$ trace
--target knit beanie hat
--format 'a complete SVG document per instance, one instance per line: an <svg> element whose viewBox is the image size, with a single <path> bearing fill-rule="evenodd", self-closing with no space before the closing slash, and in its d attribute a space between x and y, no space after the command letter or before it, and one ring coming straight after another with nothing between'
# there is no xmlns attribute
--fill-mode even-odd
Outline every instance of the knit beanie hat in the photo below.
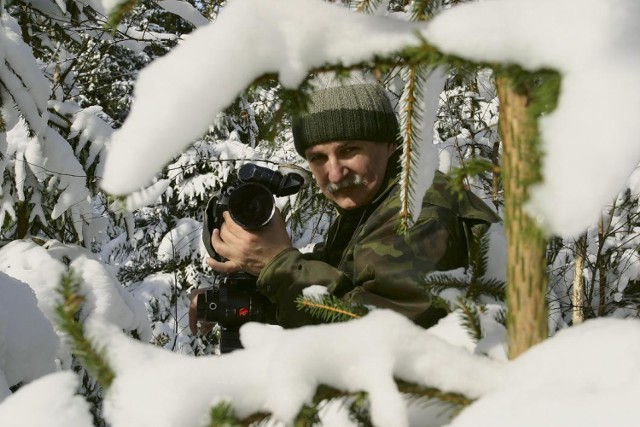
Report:
<svg viewBox="0 0 640 427"><path fill-rule="evenodd" d="M396 142L399 135L399 125L394 111L382 85L372 83L361 83L342 86L329 87L311 93L308 110L292 118L292 130L296 151L304 158L306 148L322 143L333 141L360 140L378 142Z"/></svg>

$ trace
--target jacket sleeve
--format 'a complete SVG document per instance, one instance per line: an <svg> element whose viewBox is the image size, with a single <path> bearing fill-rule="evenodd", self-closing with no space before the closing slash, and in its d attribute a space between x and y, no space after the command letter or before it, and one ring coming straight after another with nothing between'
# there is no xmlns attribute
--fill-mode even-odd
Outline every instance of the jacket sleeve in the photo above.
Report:
<svg viewBox="0 0 640 427"><path fill-rule="evenodd" d="M444 208L433 207L433 209L424 209L417 223L404 235L396 233L396 215L369 222L358 232L355 246L347 251L347 256L339 270L324 262L309 259L295 249L286 250L273 259L262 271L258 280L258 288L279 306L279 323L286 327L294 327L315 322L308 315L297 310L294 301L304 288L313 285L325 286L330 293L351 302L391 309L405 315L420 324L433 323L445 312L435 313L431 309L431 299L423 284L425 275L434 270L458 268L460 231L456 215Z"/></svg>
<svg viewBox="0 0 640 427"><path fill-rule="evenodd" d="M336 293L335 290L339 288L351 289L353 284L350 278L343 272L322 261L315 260L311 254L304 254L292 247L280 253L265 266L258 277L257 286L259 290L278 306L278 322L285 327L296 327L320 322L318 320L306 313L297 309L295 301L302 293L303 289L310 286L317 285L326 287L330 293Z"/></svg>

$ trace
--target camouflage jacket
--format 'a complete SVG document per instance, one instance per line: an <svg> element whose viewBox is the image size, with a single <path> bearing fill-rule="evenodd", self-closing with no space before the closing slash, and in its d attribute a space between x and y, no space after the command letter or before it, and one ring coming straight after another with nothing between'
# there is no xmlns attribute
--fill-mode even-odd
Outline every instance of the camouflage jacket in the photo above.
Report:
<svg viewBox="0 0 640 427"><path fill-rule="evenodd" d="M306 286L319 285L326 287L329 292L347 301L391 309L405 315L424 327L431 326L445 314L443 310L432 308L430 296L424 284L425 275L433 271L444 271L467 266L467 239L480 229L499 219L484 202L469 192L459 198L448 189L446 176L437 172L432 187L426 192L418 220L404 236L397 232L397 217L400 207L398 178L391 180L371 204L361 210L342 213L331 226L325 244L312 253L304 254L295 249L284 250L263 268L257 282L258 289L278 306L278 322L284 327L294 327L319 322L296 308L295 300Z"/></svg>

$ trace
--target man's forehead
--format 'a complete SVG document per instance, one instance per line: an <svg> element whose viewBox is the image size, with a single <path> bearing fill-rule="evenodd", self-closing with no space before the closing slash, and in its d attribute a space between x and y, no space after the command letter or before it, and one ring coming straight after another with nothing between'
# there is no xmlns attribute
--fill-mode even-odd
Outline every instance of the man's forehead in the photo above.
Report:
<svg viewBox="0 0 640 427"><path fill-rule="evenodd" d="M358 144L365 144L368 142L364 141L347 140L343 141L331 141L314 145L310 147L306 150L306 153L310 153L325 152L339 149L347 145Z"/></svg>

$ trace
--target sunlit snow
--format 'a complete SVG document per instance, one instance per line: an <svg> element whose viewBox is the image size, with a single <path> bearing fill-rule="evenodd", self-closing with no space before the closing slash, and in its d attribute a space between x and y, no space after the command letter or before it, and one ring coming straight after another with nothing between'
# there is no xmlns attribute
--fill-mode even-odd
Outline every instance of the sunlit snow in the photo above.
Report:
<svg viewBox="0 0 640 427"><path fill-rule="evenodd" d="M247 324L241 331L246 350L222 356L190 357L150 345L151 331L143 303L122 287L108 268L86 250L51 241L45 248L24 240L0 248L0 425L92 426L88 403L75 394L80 382L70 371L69 345L55 323L56 288L62 275L71 268L78 275L87 303L81 315L92 337L104 347L117 376L104 404L107 421L116 426L202 425L212 404L231 399L240 416L256 411L272 411L279 420L289 422L320 383L370 392L373 422L379 426L424 425L424 418L416 418L393 386L394 376L478 399L449 424L457 427L496 426L636 426L635 400L640 391L640 320L595 319L562 331L513 361L506 361L502 329L492 324L491 340L475 343L462 335L454 313L426 332L393 312L378 310L355 322L287 330L260 324ZM593 224L601 209L622 188L640 157L637 89L640 80L639 29L640 4L633 0L497 0L457 5L427 24L414 24L379 16L361 16L319 1L295 0L295 8L285 0L234 0L214 23L205 25L140 74L133 111L122 128L113 135L105 171L104 189L116 194L134 192L149 184L163 165L206 131L216 115L258 75L277 71L284 86L295 87L312 67L337 60L347 65L418 43L416 29L439 48L474 60L515 62L529 69L554 68L563 74L559 108L541 121L545 152L544 183L533 192L531 210L550 230L570 236ZM4 13L0 38L0 57L22 64L10 50L20 29ZM47 111L35 101L25 115L36 124ZM83 126L96 137L102 132L85 120ZM30 382L12 394L9 388L19 381ZM75 191L60 204L80 202ZM142 342L127 337L123 331L136 331ZM48 166L63 160L48 152ZM234 46L216 42L232 34ZM495 265L491 271L500 276L503 266ZM186 222L183 227L191 233L196 225ZM139 288L138 298L152 295ZM37 89L32 98L43 98Z"/></svg>

